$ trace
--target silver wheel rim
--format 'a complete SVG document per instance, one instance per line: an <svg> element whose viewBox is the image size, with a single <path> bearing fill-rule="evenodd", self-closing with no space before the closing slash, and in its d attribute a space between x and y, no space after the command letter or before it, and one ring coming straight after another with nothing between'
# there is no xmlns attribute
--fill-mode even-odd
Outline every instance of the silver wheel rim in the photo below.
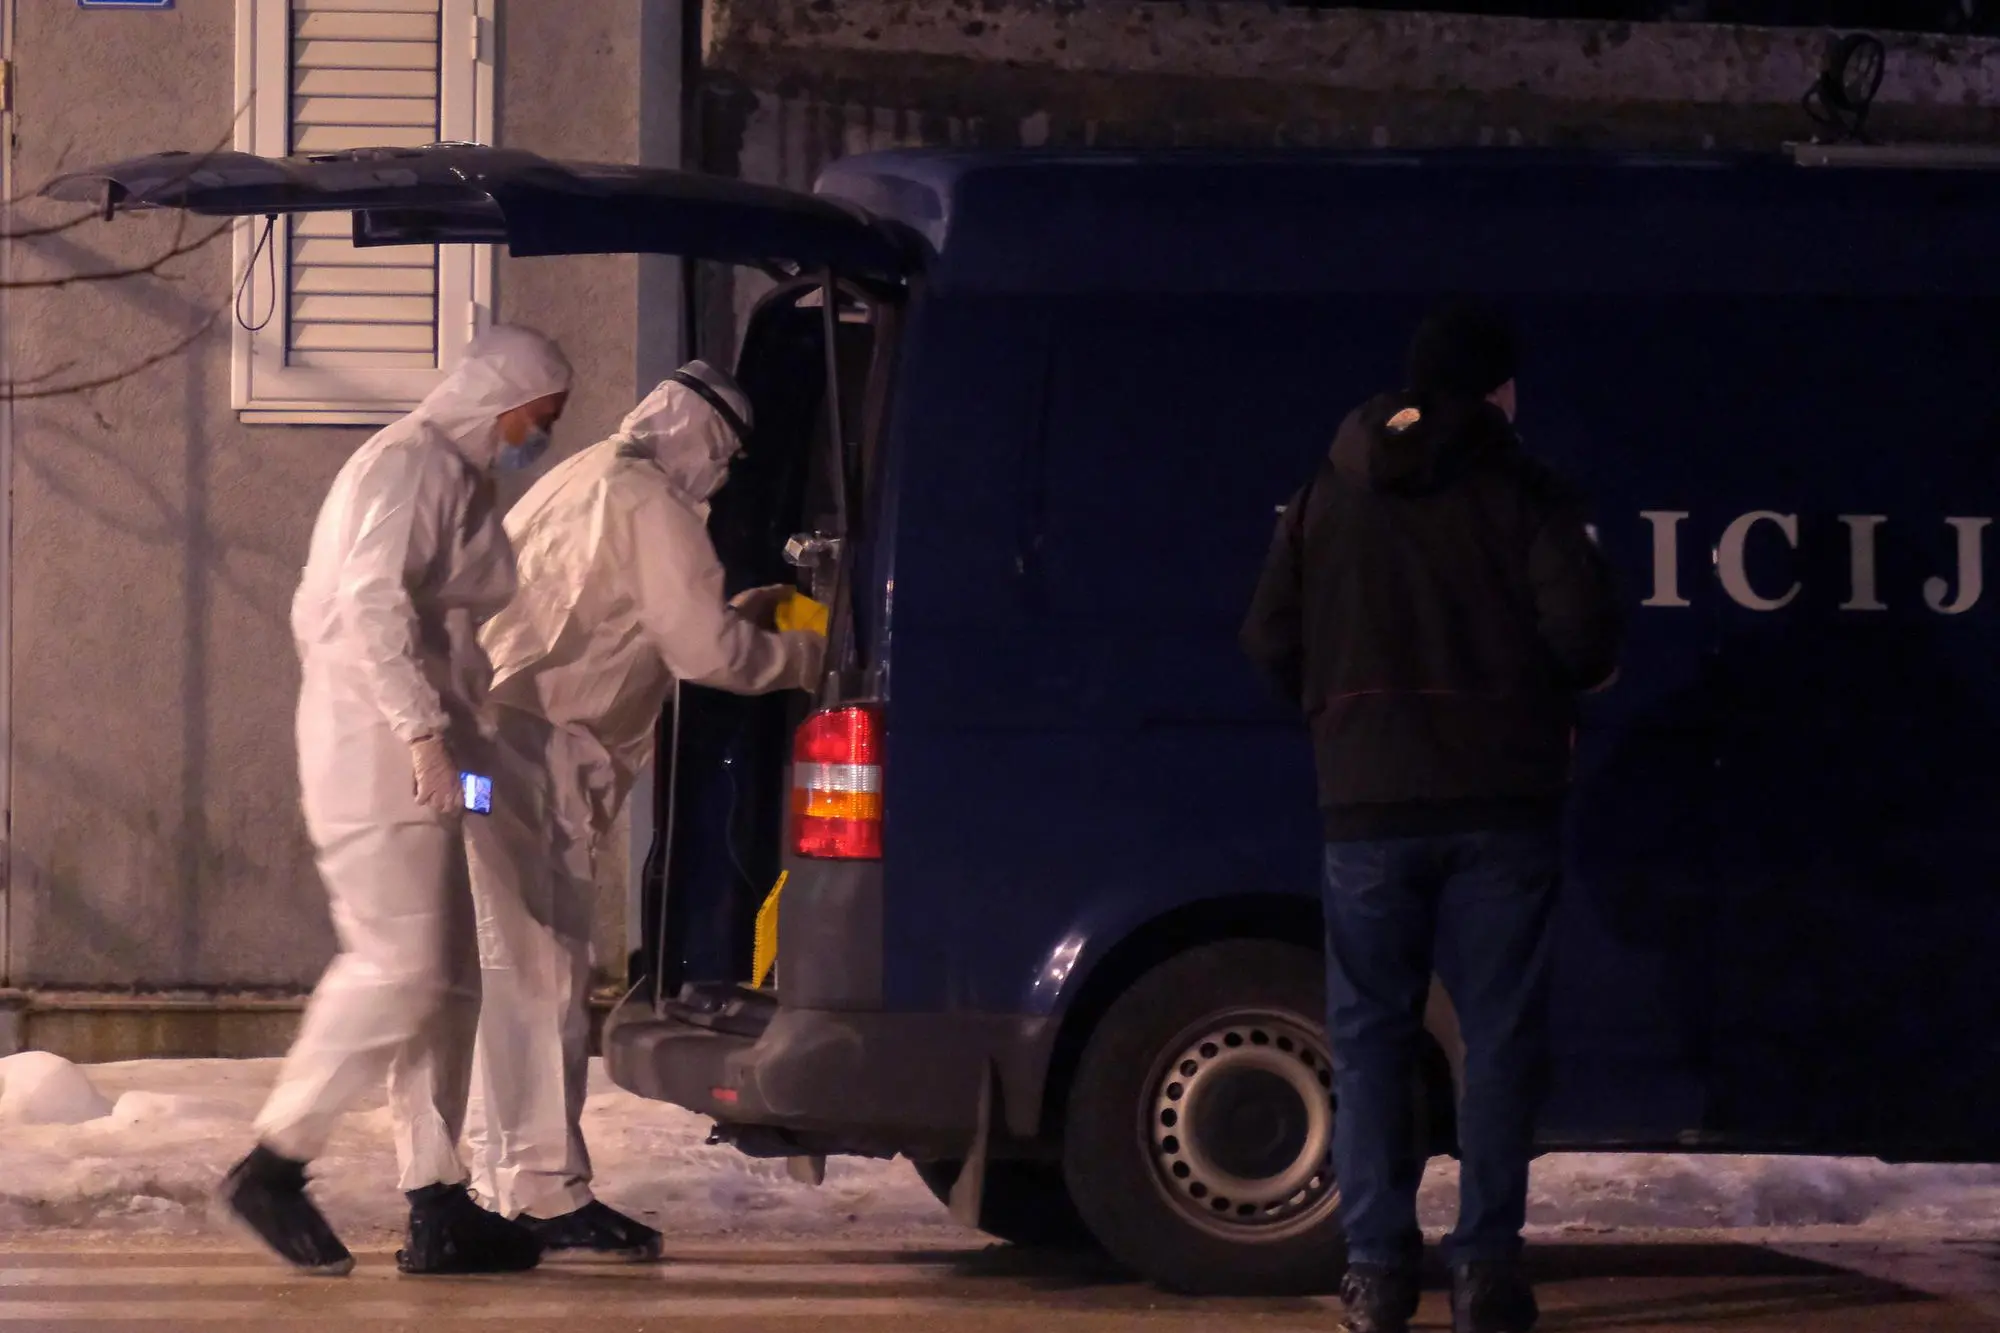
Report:
<svg viewBox="0 0 2000 1333"><path fill-rule="evenodd" d="M1289 1015L1265 1011L1237 1011L1208 1016L1167 1047L1174 1055L1160 1062L1149 1081L1146 1145L1156 1182L1179 1213L1204 1230L1239 1243L1271 1242L1317 1226L1337 1207L1339 1197L1330 1157L1333 1130L1332 1067L1324 1035ZM1247 1100L1256 1138L1270 1140L1263 1148L1238 1151L1221 1119L1240 1119ZM1256 1169L1244 1169L1245 1158L1262 1158Z"/></svg>

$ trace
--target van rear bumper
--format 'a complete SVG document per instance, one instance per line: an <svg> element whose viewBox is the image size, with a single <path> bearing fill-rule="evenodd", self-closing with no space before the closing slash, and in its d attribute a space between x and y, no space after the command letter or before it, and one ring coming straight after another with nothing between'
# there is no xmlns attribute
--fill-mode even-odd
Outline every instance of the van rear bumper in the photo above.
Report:
<svg viewBox="0 0 2000 1333"><path fill-rule="evenodd" d="M1019 1139L1033 1138L1038 1125L1053 1028L1050 1019L1008 1015L853 1012L778 1007L760 1036L737 1035L691 1024L665 1011L627 1005L609 1018L602 1043L608 1072L615 1084L637 1095L678 1105L728 1126L755 1126L787 1131L801 1152L950 1156L964 1151L976 1130L984 1071L995 1069L1006 1128Z"/></svg>

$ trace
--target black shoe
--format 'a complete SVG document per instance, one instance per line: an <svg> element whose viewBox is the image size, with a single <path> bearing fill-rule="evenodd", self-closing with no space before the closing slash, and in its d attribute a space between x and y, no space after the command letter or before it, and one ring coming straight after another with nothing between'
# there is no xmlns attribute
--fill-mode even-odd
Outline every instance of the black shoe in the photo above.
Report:
<svg viewBox="0 0 2000 1333"><path fill-rule="evenodd" d="M1421 1301L1418 1275L1414 1270L1367 1263L1351 1264L1342 1280L1340 1292L1345 1309L1344 1329L1349 1333L1406 1333Z"/></svg>
<svg viewBox="0 0 2000 1333"><path fill-rule="evenodd" d="M659 1260L663 1249L663 1238L660 1232L611 1208L599 1201L594 1200L579 1209L547 1220L524 1215L518 1219L539 1241L545 1252L579 1251L640 1261Z"/></svg>
<svg viewBox="0 0 2000 1333"><path fill-rule="evenodd" d="M1457 1264L1452 1270L1452 1304L1454 1333L1530 1333L1539 1319L1539 1308L1531 1286L1519 1264L1508 1260Z"/></svg>
<svg viewBox="0 0 2000 1333"><path fill-rule="evenodd" d="M437 1184L407 1194L411 1207L407 1246L396 1255L399 1272L417 1275L508 1273L526 1271L538 1265L542 1248L527 1229L482 1207L471 1198L465 1186Z"/></svg>
<svg viewBox="0 0 2000 1333"><path fill-rule="evenodd" d="M356 1262L306 1193L305 1163L280 1156L260 1145L228 1171L220 1193L223 1204L281 1258L308 1275L337 1277L350 1274Z"/></svg>

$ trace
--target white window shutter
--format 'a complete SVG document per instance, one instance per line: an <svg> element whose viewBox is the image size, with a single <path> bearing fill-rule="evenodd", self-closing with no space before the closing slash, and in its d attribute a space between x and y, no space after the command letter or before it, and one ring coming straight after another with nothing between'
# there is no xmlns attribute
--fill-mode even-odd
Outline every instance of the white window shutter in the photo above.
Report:
<svg viewBox="0 0 2000 1333"><path fill-rule="evenodd" d="M455 364L467 341L490 317L492 257L489 247L423 246L355 249L348 213L282 216L267 235L264 218L240 222L235 238L236 312L233 388L236 407L248 422L378 424L407 412ZM491 142L493 101L490 29L494 0L238 0L238 148L266 156L302 155L370 147L418 147L440 141Z"/></svg>

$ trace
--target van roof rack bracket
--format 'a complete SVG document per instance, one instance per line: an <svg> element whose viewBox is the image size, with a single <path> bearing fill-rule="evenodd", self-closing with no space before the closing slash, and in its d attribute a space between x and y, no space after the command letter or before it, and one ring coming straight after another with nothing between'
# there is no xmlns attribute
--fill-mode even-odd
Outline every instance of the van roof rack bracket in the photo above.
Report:
<svg viewBox="0 0 2000 1333"><path fill-rule="evenodd" d="M1955 143L1871 144L1807 142L1784 145L1795 166L1817 168L1932 170L2000 170L2000 145Z"/></svg>

